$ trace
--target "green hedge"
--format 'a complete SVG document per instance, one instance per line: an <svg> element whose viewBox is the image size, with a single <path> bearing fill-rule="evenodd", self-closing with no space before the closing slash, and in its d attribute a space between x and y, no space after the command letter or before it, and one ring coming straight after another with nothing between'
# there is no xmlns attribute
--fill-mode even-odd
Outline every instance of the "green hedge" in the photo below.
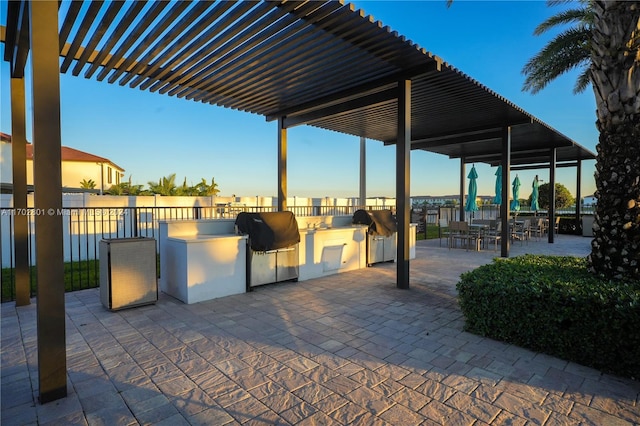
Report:
<svg viewBox="0 0 640 426"><path fill-rule="evenodd" d="M509 259L497 259L492 263L463 274L457 286L461 308L466 320L465 327L467 331L524 347L596 368L602 371L640 379L640 281L621 282L604 280L588 273L585 258L526 255Z"/></svg>

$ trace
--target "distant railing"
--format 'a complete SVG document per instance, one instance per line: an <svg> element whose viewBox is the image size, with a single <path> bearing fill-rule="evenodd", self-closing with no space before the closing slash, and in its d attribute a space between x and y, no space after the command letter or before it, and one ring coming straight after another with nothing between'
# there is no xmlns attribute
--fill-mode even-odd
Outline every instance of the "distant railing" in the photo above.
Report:
<svg viewBox="0 0 640 426"><path fill-rule="evenodd" d="M159 221L170 220L214 219L233 219L241 212L262 212L277 211L276 207L232 205L197 207L129 207L97 208L93 207L63 208L54 213L63 217L63 246L65 266L65 283L68 291L99 286L99 244L102 239L143 237L155 238L159 250ZM28 218L28 250L32 297L35 293L36 276L35 271L35 216L40 214L40 210L31 208L23 212L17 212L11 208L0 208L0 229L2 249L0 253L2 266L1 285L2 291L1 302L15 300L14 218L17 213L26 214ZM297 216L328 216L351 215L362 206L294 206L287 208ZM367 206L366 209L373 210L384 209L384 206Z"/></svg>
<svg viewBox="0 0 640 426"><path fill-rule="evenodd" d="M460 220L460 210L459 206L435 206L431 207L413 208L411 221L418 224L417 231L426 235L426 229L427 225L438 225L441 218L447 223ZM480 219L497 219L500 215L500 206L493 204L478 205L478 211L472 212L464 212L464 216L465 220ZM549 213L547 210L532 211L529 206L522 203L520 209L517 213L518 216L534 216L532 215L545 216ZM575 219L576 215L575 207L570 208L556 209L556 216L571 217ZM583 206L581 209L581 215L587 215L594 214L595 206ZM510 211L510 215L514 217L515 213Z"/></svg>

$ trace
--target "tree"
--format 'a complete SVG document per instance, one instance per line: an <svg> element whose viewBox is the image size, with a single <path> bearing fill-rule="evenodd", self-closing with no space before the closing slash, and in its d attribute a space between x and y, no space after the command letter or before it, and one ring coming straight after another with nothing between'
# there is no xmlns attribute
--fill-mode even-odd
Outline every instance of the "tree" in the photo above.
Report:
<svg viewBox="0 0 640 426"><path fill-rule="evenodd" d="M125 192L124 188L122 184L114 184L116 185L111 185L111 187L105 191L105 194L110 195L126 195Z"/></svg>
<svg viewBox="0 0 640 426"><path fill-rule="evenodd" d="M591 253L588 258L591 272L610 278L640 278L640 160L640 61L640 1L609 1L581 0L579 8L557 14L540 24L535 32L542 33L558 25L571 24L575 25L554 39L537 55L525 65L523 72L527 77L523 88L535 93L556 77L576 67L583 66L588 69L578 79L574 90L584 90L591 82L596 100L596 125L600 133L596 161L596 196L598 200L595 213L594 234ZM556 0L547 2L550 5L569 2Z"/></svg>
<svg viewBox="0 0 640 426"><path fill-rule="evenodd" d="M187 185L187 180L185 176L182 186L178 187L176 190L175 195L184 196L194 196L198 195L198 191L196 187Z"/></svg>
<svg viewBox="0 0 640 426"><path fill-rule="evenodd" d="M198 195L203 196L216 196L220 191L218 188L218 184L216 183L214 178L212 176L211 183L212 184L208 184L205 178L202 178L200 183L196 185Z"/></svg>
<svg viewBox="0 0 640 426"><path fill-rule="evenodd" d="M129 176L128 182L122 182L118 184L111 186L106 192L107 194L112 195L129 195L133 196L144 195L142 189L142 185L133 185L131 180L131 176Z"/></svg>
<svg viewBox="0 0 640 426"><path fill-rule="evenodd" d="M573 89L573 93L581 93L589 86L590 80L589 75L591 30L593 23L593 14L588 2L584 0L580 0L577 4L581 7L564 11L552 16L536 27L533 34L538 36L556 27L571 24L576 25L563 31L552 40L537 54L526 63L523 69L523 73L526 77L523 86L523 91L529 91L534 94L545 88L554 79L575 68L580 69L580 74ZM549 6L563 1L548 1Z"/></svg>
<svg viewBox="0 0 640 426"><path fill-rule="evenodd" d="M575 199L567 188L563 185L559 183L555 183L555 208L560 209L567 208L575 204ZM550 184L546 183L539 186L539 195L538 202L541 209L549 209L549 198ZM528 204L531 205L531 194L528 199Z"/></svg>
<svg viewBox="0 0 640 426"><path fill-rule="evenodd" d="M80 188L85 189L95 189L96 185L95 181L94 181L91 179L88 180L84 179L80 182Z"/></svg>
<svg viewBox="0 0 640 426"><path fill-rule="evenodd" d="M152 182L153 181L148 182L149 189L151 193L161 195L167 196L176 195L177 188L175 182L175 177L176 177L175 173L168 176L159 179L158 183Z"/></svg>

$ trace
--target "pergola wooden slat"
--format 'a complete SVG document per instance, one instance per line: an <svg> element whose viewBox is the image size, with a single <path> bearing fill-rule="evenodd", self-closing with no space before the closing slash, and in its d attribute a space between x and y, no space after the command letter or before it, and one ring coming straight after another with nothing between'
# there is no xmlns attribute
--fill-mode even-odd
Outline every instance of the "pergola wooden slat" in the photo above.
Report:
<svg viewBox="0 0 640 426"><path fill-rule="evenodd" d="M83 76L86 78L91 78L100 67L106 67L111 61L112 55L111 51L122 35L130 26L144 8L145 2L141 1L139 2L131 2L129 7L124 15L120 20L109 36L101 52L98 52L95 60ZM63 30L71 31L71 25L67 29L66 18L63 26ZM70 9L77 3L83 3L79 1L77 2L72 2Z"/></svg>

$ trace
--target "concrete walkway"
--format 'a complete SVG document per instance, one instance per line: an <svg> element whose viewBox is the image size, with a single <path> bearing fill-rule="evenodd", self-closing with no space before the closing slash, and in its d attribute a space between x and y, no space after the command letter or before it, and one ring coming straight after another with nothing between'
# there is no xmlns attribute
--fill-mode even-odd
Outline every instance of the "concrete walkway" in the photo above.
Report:
<svg viewBox="0 0 640 426"><path fill-rule="evenodd" d="M1 425L61 424L122 425L137 424L174 425L436 425L531 424L554 425L640 425L640 382L607 375L593 369L464 332L463 319L456 300L455 284L460 273L488 262L497 254L492 251L475 252L438 246L438 240L418 242L417 259L411 263L411 290L398 290L395 286L395 264L383 264L362 270L299 283L283 283L260 287L253 292L188 306L164 295L157 304L111 313L101 306L97 288L67 294L68 398L43 405L36 404L37 388L35 305L17 308L10 304L2 304ZM554 245L538 242L513 246L513 253L534 252L587 255L590 239L560 235Z"/></svg>

